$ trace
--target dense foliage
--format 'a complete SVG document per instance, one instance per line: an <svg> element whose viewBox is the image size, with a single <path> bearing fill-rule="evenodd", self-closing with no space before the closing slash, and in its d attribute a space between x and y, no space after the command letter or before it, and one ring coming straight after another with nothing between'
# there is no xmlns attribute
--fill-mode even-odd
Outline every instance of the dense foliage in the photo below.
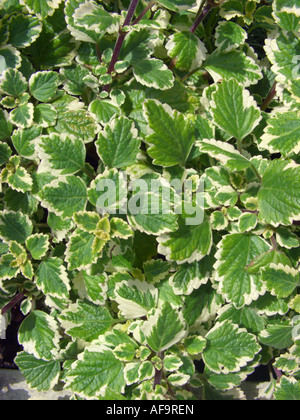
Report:
<svg viewBox="0 0 300 420"><path fill-rule="evenodd" d="M157 1L133 0L1 0L0 8L0 131L1 198L0 209L0 308L7 323L13 306L19 304L25 318L19 330L19 341L24 349L15 360L31 387L46 391L61 381L79 399L193 399L244 398L240 386L258 365L270 366L270 382L259 391L262 399L300 399L300 296L299 292L300 150L300 0L161 0Z"/></svg>

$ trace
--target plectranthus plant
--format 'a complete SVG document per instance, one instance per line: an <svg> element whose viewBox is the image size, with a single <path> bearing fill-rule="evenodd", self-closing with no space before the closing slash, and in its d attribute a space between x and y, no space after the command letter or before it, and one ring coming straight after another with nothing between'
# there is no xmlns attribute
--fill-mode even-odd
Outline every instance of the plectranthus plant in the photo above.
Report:
<svg viewBox="0 0 300 420"><path fill-rule="evenodd" d="M0 290L1 326L10 321L11 308L19 306L24 316L17 338L23 349L14 360L30 386L42 392L62 385L75 399L148 400L244 399L244 381L262 365L270 372L270 380L258 386L257 398L279 400L300 399L300 300L299 287L300 157L300 0L160 0L156 1L134 0L2 0L0 7L0 256Z"/></svg>

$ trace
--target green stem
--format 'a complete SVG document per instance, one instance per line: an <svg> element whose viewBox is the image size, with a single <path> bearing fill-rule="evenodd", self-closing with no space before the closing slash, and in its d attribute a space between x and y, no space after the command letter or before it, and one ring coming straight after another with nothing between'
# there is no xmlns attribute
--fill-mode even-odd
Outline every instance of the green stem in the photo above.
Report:
<svg viewBox="0 0 300 420"><path fill-rule="evenodd" d="M262 182L262 178L255 166L255 165L252 164L251 167L253 171L257 177L260 182Z"/></svg>

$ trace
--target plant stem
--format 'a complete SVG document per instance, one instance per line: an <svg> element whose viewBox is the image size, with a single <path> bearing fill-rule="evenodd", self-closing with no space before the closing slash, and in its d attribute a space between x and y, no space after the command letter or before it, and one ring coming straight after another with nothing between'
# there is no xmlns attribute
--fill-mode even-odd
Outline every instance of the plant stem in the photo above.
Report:
<svg viewBox="0 0 300 420"><path fill-rule="evenodd" d="M9 303L2 308L1 314L3 315L11 309L18 304L23 300L25 296L24 293L18 293Z"/></svg>
<svg viewBox="0 0 300 420"><path fill-rule="evenodd" d="M274 98L276 94L277 81L276 83L276 80L273 84L271 89L268 95L265 99L261 107L261 110L264 111L266 110L271 102Z"/></svg>
<svg viewBox="0 0 300 420"><path fill-rule="evenodd" d="M108 74L111 74L114 70L116 62L117 63L121 50L123 44L127 33L122 31L124 27L130 25L132 19L139 2L139 0L131 0L131 2L129 6L126 18L122 27L120 30L119 36L115 45L115 46L111 62L110 63L108 70ZM108 91L110 86L111 85L106 85L103 87L103 91Z"/></svg>
<svg viewBox="0 0 300 420"><path fill-rule="evenodd" d="M208 3L205 8L204 8L196 19L194 23L190 29L190 32L193 33L196 31L201 22L202 22L209 12L214 6L212 3ZM202 7L204 6L202 5L201 5Z"/></svg>
<svg viewBox="0 0 300 420"><path fill-rule="evenodd" d="M153 1L148 4L148 5L141 13L132 23L132 25L136 25L144 16L157 2L156 0Z"/></svg>

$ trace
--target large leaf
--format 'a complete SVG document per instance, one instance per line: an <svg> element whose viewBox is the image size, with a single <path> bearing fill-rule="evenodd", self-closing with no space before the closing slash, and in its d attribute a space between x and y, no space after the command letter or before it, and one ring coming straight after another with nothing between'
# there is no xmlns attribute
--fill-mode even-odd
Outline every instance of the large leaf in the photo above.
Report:
<svg viewBox="0 0 300 420"><path fill-rule="evenodd" d="M217 260L215 267L217 273L215 280L218 284L218 291L227 301L233 303L238 309L249 304L258 298L261 293L262 295L265 291L259 277L248 273L245 269L254 259L271 248L262 238L249 234L231 234L224 237L218 245L219 250L216 255Z"/></svg>
<svg viewBox="0 0 300 420"><path fill-rule="evenodd" d="M56 175L65 175L74 174L84 168L85 164L86 149L82 140L64 135L60 135L52 132L49 136L43 136L39 138L36 149L38 156L41 160L39 167L39 172L50 172Z"/></svg>
<svg viewBox="0 0 300 420"><path fill-rule="evenodd" d="M0 236L5 242L16 241L20 243L20 244L24 244L28 236L30 236L33 228L32 223L28 217L20 212L6 211L0 211Z"/></svg>
<svg viewBox="0 0 300 420"><path fill-rule="evenodd" d="M253 360L256 354L260 351L260 347L257 343L254 335L250 334L244 329L237 327L239 326L228 321L224 321L220 323L217 322L213 328L208 333L205 337L207 341L206 347L203 352L203 359L207 367L214 372L219 373L239 372L247 363Z"/></svg>
<svg viewBox="0 0 300 420"><path fill-rule="evenodd" d="M95 1L88 1L81 4L75 11L73 17L75 25L80 26L90 31L94 31L97 33L106 32L111 34L118 31L119 27L118 16L111 14L104 9L102 5L98 5Z"/></svg>
<svg viewBox="0 0 300 420"><path fill-rule="evenodd" d="M234 78L239 83L246 87L257 83L262 77L262 73L259 67L252 58L248 57L241 51L236 50L228 52L221 52L217 50L205 61L204 66L211 75L216 83L222 80L227 80Z"/></svg>
<svg viewBox="0 0 300 420"><path fill-rule="evenodd" d="M145 104L145 116L149 126L149 134L145 139L150 146L147 152L153 159L153 163L162 166L173 166L177 164L181 164L184 165L188 157L195 139L194 128L191 122L178 112L171 109L168 105L164 105L155 100L148 100Z"/></svg>
<svg viewBox="0 0 300 420"><path fill-rule="evenodd" d="M283 113L276 113L273 117L268 119L268 124L264 131L264 134L261 138L261 142L258 146L263 149L268 149L272 153L280 153L284 156L287 156L291 154L296 154L300 152L300 121L298 113L294 112L287 112Z"/></svg>
<svg viewBox="0 0 300 420"><path fill-rule="evenodd" d="M39 36L42 30L42 24L40 20L36 17L19 13L12 17L9 22L9 30L10 34L9 39L9 43L18 48L23 48L27 47L33 43Z"/></svg>
<svg viewBox="0 0 300 420"><path fill-rule="evenodd" d="M59 338L58 325L54 318L42 311L36 310L26 317L19 328L19 333L18 338L21 345L22 343L24 350L28 353L33 354L37 359L51 360L56 357L57 357L59 348Z"/></svg>
<svg viewBox="0 0 300 420"><path fill-rule="evenodd" d="M65 329L67 334L74 338L79 338L84 340L90 342L96 339L111 327L114 321L109 312L106 308L98 305L95 305L91 302L78 300L76 303L72 304L59 315L62 327Z"/></svg>
<svg viewBox="0 0 300 420"><path fill-rule="evenodd" d="M87 189L84 183L80 178L72 175L56 179L44 187L41 193L42 199L42 205L50 211L59 215L64 219L70 217L76 212L84 210L87 202Z"/></svg>
<svg viewBox="0 0 300 420"><path fill-rule="evenodd" d="M125 382L123 370L123 363L115 357L111 349L107 349L100 346L96 343L86 348L68 372L66 386L78 395L89 398L94 397L104 396L107 388L116 392L124 392Z"/></svg>
<svg viewBox="0 0 300 420"><path fill-rule="evenodd" d="M211 104L213 119L215 124L237 140L242 141L247 135L251 133L261 120L261 116L259 108L247 90L242 87L235 79L231 79L223 82L217 87L217 91L213 94Z"/></svg>
<svg viewBox="0 0 300 420"><path fill-rule="evenodd" d="M37 72L32 75L29 81L29 86L31 94L37 99L41 102L46 102L50 100L54 95L56 91L57 87L60 83L59 80L59 76L57 72L51 71L44 71L40 72Z"/></svg>
<svg viewBox="0 0 300 420"><path fill-rule="evenodd" d="M187 334L186 325L181 313L174 309L172 307L169 303L165 303L162 307L155 310L154 314L149 316L147 321L143 325L142 330L151 349L157 352L161 352L169 348L184 338Z"/></svg>
<svg viewBox="0 0 300 420"><path fill-rule="evenodd" d="M120 118L115 118L109 122L99 134L98 140L96 141L97 151L105 165L111 168L124 168L133 164L136 162L137 154L139 150L140 142L138 136L138 132L134 126L134 122L124 117L118 117Z"/></svg>
<svg viewBox="0 0 300 420"><path fill-rule="evenodd" d="M60 367L60 362L56 360L51 360L49 361L35 358L32 354L27 353L23 351L23 352L18 353L16 359L15 357L15 362L31 388L35 388L39 391L47 391L54 388L54 387L58 382L61 370Z"/></svg>
<svg viewBox="0 0 300 420"><path fill-rule="evenodd" d="M285 225L290 225L293 220L300 220L300 166L292 162L278 159L271 162L263 175L262 186L259 192L258 198L259 216L260 220L266 223L276 226L280 224Z"/></svg>
<svg viewBox="0 0 300 420"><path fill-rule="evenodd" d="M158 248L159 253L165 256L168 261L175 261L179 264L187 263L191 263L195 261L199 261L209 254L212 246L212 228L207 218L202 223L194 225L192 224L188 224L186 218L180 215L179 220L179 228L177 231L162 235L158 238L159 245Z"/></svg>

